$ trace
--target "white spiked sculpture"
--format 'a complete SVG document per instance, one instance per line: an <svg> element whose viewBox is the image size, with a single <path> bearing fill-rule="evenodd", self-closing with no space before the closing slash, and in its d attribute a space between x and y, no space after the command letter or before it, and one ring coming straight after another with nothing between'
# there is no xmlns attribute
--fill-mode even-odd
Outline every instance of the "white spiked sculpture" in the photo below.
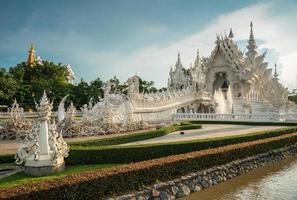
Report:
<svg viewBox="0 0 297 200"><path fill-rule="evenodd" d="M42 176L51 174L59 172L64 170L64 157L68 157L68 148L66 143L63 139L62 134L57 132L55 124L50 124L50 119L52 112L52 103L49 102L45 92L44 93L39 105L35 106L38 112L39 121L38 126L34 127L32 134L28 135L25 139L25 143L20 147L15 157L16 159L16 163L20 164L24 163L25 167L25 173L35 176Z"/></svg>
<svg viewBox="0 0 297 200"><path fill-rule="evenodd" d="M65 102L66 100L69 95L65 95L67 96L64 96L60 102L59 106L58 107L58 120L59 122L63 120L65 117L65 106L64 108Z"/></svg>

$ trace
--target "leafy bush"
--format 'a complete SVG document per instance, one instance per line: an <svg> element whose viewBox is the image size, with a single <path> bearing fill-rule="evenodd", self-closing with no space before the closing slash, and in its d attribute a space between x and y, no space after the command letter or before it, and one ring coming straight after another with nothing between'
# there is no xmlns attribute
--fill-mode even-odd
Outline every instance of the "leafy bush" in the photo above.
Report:
<svg viewBox="0 0 297 200"><path fill-rule="evenodd" d="M162 181L175 178L190 172L204 169L210 167L227 163L237 159L241 159L248 156L252 156L289 145L296 144L297 140L297 133L294 133L260 140L222 147L173 156L141 162L103 170L83 173L36 184L33 183L18 187L4 189L0 190L0 196L4 198L17 199L104 199L104 197L141 189L146 185L154 184L157 180Z"/></svg>
<svg viewBox="0 0 297 200"><path fill-rule="evenodd" d="M15 161L14 156L13 154L9 154L5 155L0 155L0 164L7 163L13 163Z"/></svg>

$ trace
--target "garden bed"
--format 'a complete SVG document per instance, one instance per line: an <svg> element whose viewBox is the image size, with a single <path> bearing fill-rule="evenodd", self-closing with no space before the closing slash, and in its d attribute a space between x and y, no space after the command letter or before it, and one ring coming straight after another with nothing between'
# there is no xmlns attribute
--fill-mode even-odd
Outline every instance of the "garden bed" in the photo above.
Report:
<svg viewBox="0 0 297 200"><path fill-rule="evenodd" d="M290 133L274 137L220 147L171 156L115 167L72 175L40 183L33 183L24 185L17 187L6 188L0 189L0 197L14 199L102 199L107 196L124 193L129 191L142 189L145 185L149 185L161 181L169 180L190 172L205 169L217 165L221 165L230 162L234 160L256 155L262 153L275 149L294 144L297 142L297 133Z"/></svg>

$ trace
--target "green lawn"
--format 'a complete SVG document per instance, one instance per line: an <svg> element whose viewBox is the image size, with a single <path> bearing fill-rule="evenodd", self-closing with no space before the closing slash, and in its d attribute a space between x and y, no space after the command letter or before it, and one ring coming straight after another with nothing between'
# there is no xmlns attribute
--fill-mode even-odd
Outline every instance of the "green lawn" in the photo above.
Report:
<svg viewBox="0 0 297 200"><path fill-rule="evenodd" d="M22 172L17 173L8 177L6 177L2 179L0 179L0 188L12 187L14 186L43 181L51 180L57 178L79 173L89 171L112 167L117 165L115 164L93 164L91 165L86 165L66 166L66 167L65 171L58 174L48 176L40 177L34 177L27 175Z"/></svg>

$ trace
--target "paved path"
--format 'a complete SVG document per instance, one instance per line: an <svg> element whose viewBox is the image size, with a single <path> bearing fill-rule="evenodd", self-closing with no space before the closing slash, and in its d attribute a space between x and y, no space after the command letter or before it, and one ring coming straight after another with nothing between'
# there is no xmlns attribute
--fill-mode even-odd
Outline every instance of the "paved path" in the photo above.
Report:
<svg viewBox="0 0 297 200"><path fill-rule="evenodd" d="M206 125L202 125L202 129L192 130L188 130L184 131L184 135L180 135L180 131L174 132L164 136L160 137L132 143L123 144L123 145L127 145L136 144L134 145L143 144L164 143L173 142L184 141L188 141L197 139L214 138L219 137L236 135L252 133L261 131L278 129L280 128L284 128L284 126L262 126L240 125L218 125L204 124Z"/></svg>
<svg viewBox="0 0 297 200"><path fill-rule="evenodd" d="M160 137L142 141L124 144L123 145L138 144L142 144L163 143L170 142L187 141L197 139L214 138L216 137L229 136L257 132L267 130L271 130L281 128L284 126L260 126L238 125L202 125L202 129L196 130L186 130L184 135L180 135L180 131L169 134L165 136ZM9 140L11 141L0 141L0 155L9 154L15 154L17 150L21 144L21 141ZM75 138L68 138L64 139L68 142L77 141L85 141L105 138L108 137L113 137L130 134L132 133L126 133L128 134L114 135L107 135L87 137Z"/></svg>
<svg viewBox="0 0 297 200"><path fill-rule="evenodd" d="M21 140L7 140L1 141L0 139L0 155L11 154L15 154L20 146L22 142ZM88 141L98 139L109 138L114 137L127 135L135 133L145 132L150 130L154 130L156 128L150 128L152 129L147 129L145 130L128 132L128 133L117 134L103 135L86 137L70 138L65 138L65 141L68 142L84 141Z"/></svg>

